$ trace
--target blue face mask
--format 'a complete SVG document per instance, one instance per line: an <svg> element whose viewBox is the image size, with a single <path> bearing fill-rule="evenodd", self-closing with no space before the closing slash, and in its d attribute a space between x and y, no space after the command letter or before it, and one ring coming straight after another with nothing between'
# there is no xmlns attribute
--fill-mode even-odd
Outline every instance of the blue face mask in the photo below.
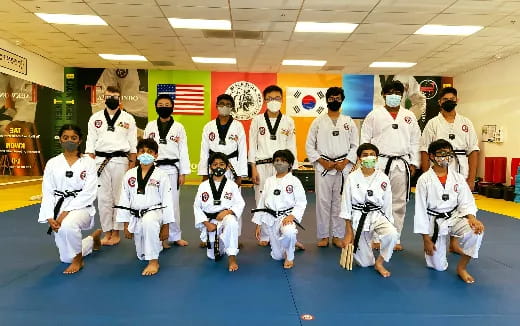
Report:
<svg viewBox="0 0 520 326"><path fill-rule="evenodd" d="M396 107L400 106L402 96L394 94L390 94L385 96L385 101L388 107Z"/></svg>
<svg viewBox="0 0 520 326"><path fill-rule="evenodd" d="M136 158L140 161L140 163L145 165L149 165L153 163L155 159L153 155L146 153L140 155Z"/></svg>

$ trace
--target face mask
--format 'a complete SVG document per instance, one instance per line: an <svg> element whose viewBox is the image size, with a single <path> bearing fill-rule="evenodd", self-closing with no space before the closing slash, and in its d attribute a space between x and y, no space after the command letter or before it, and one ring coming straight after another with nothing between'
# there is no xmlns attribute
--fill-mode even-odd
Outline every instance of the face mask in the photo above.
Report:
<svg viewBox="0 0 520 326"><path fill-rule="evenodd" d="M231 112L231 107L223 106L217 106L218 111L220 116L229 116Z"/></svg>
<svg viewBox="0 0 520 326"><path fill-rule="evenodd" d="M375 157L377 156L367 156L361 158L361 164L364 168L368 168L370 169L375 168L377 158Z"/></svg>
<svg viewBox="0 0 520 326"><path fill-rule="evenodd" d="M118 108L119 106L119 100L117 100L112 98L108 98L105 100L105 104L109 109L114 110Z"/></svg>
<svg viewBox="0 0 520 326"><path fill-rule="evenodd" d="M289 171L289 163L287 162L274 162L273 164L275 169L277 173L285 173Z"/></svg>
<svg viewBox="0 0 520 326"><path fill-rule="evenodd" d="M401 102L402 96L394 94L390 94L385 96L386 105L389 107L396 107L400 106Z"/></svg>
<svg viewBox="0 0 520 326"><path fill-rule="evenodd" d="M447 168L449 166L451 159L451 157L449 156L445 156L443 157L436 157L434 158L434 162L438 165L443 168Z"/></svg>
<svg viewBox="0 0 520 326"><path fill-rule="evenodd" d="M442 109L446 111L446 112L450 112L454 110L457 105L457 102L450 100L446 101L441 104Z"/></svg>
<svg viewBox="0 0 520 326"><path fill-rule="evenodd" d="M328 102L327 105L328 109L332 110L330 111L335 111L335 112L339 110L341 106L342 103L340 102L335 101L331 102Z"/></svg>
<svg viewBox="0 0 520 326"><path fill-rule="evenodd" d="M211 170L213 175L217 177L220 177L224 175L226 171L226 169L225 168L217 167L219 168L215 168Z"/></svg>
<svg viewBox="0 0 520 326"><path fill-rule="evenodd" d="M153 163L155 159L154 156L148 153L145 153L140 155L136 158L140 161L140 163L145 165L149 165Z"/></svg>
<svg viewBox="0 0 520 326"><path fill-rule="evenodd" d="M279 112L281 107L281 102L273 100L273 101L268 102L267 105L266 104L268 110L273 113Z"/></svg>
<svg viewBox="0 0 520 326"><path fill-rule="evenodd" d="M61 145L64 150L68 152L72 152L78 149L79 143L74 142L70 141L64 141L66 142L62 142Z"/></svg>
<svg viewBox="0 0 520 326"><path fill-rule="evenodd" d="M156 107L156 111L161 118L166 118L170 117L173 111L173 107Z"/></svg>

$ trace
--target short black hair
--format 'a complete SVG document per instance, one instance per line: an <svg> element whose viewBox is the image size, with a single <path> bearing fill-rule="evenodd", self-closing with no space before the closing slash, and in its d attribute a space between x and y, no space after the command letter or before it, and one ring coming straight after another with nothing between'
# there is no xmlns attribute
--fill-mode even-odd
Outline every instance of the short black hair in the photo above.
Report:
<svg viewBox="0 0 520 326"><path fill-rule="evenodd" d="M144 138L139 140L136 148L137 150L138 151L143 148L147 148L153 150L157 155L158 151L158 145L156 141L150 138Z"/></svg>
<svg viewBox="0 0 520 326"><path fill-rule="evenodd" d="M345 98L344 90L340 87L331 87L327 89L326 94L326 98L327 100L330 96L334 96L341 95L343 101Z"/></svg>
<svg viewBox="0 0 520 326"><path fill-rule="evenodd" d="M235 107L235 102L234 98L230 95L228 94L222 94L218 96L217 97L216 101L217 105L220 101L221 100L229 100L232 104L233 107Z"/></svg>
<svg viewBox="0 0 520 326"><path fill-rule="evenodd" d="M217 159L221 159L228 167L230 163L227 155L221 152L213 152L209 157L208 162L208 166L212 166L210 165Z"/></svg>
<svg viewBox="0 0 520 326"><path fill-rule="evenodd" d="M283 92L281 88L279 86L275 85L271 85L267 87L263 90L263 97L265 98L268 93L273 92L279 92L283 97Z"/></svg>
<svg viewBox="0 0 520 326"><path fill-rule="evenodd" d="M361 156L363 151L368 150L373 150L376 154L377 157L379 154L379 150L374 144L368 143L363 143L357 148L357 152L356 152L359 159Z"/></svg>
<svg viewBox="0 0 520 326"><path fill-rule="evenodd" d="M121 95L121 93L120 89L116 86L107 86L106 91L107 92L113 93L117 93L117 94Z"/></svg>
<svg viewBox="0 0 520 326"><path fill-rule="evenodd" d="M395 91L399 91L402 93L404 93L404 85L398 80L392 80L394 81L390 81L384 84L382 88L382 93L383 95L393 90Z"/></svg>
<svg viewBox="0 0 520 326"><path fill-rule="evenodd" d="M273 155L273 163L276 158L281 158L288 162L289 164L289 170L291 170L295 160L295 158L293 154L290 150L286 149L282 149L284 150L277 150Z"/></svg>
<svg viewBox="0 0 520 326"><path fill-rule="evenodd" d="M451 93L455 95L456 98L457 96L457 90L453 87L445 87L440 91L439 96L440 98L447 94Z"/></svg>
<svg viewBox="0 0 520 326"><path fill-rule="evenodd" d="M435 154L438 150L443 149L448 149L453 150L453 145L452 147L451 143L444 139L439 139L437 140L432 142L428 147L428 154Z"/></svg>
<svg viewBox="0 0 520 326"><path fill-rule="evenodd" d="M157 106L158 101L161 99L168 99L170 102L173 108L174 104L174 102L171 96L167 94L159 94L156 99L155 102L155 106Z"/></svg>

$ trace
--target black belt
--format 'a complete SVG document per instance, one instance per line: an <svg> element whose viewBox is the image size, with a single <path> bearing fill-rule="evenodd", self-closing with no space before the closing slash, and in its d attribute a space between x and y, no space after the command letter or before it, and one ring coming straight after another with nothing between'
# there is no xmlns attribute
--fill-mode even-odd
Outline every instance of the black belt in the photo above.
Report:
<svg viewBox="0 0 520 326"><path fill-rule="evenodd" d="M258 160L254 163L257 165L268 164L273 163L273 159L271 158L266 159Z"/></svg>
<svg viewBox="0 0 520 326"><path fill-rule="evenodd" d="M167 165L175 167L177 171L177 188L178 190L180 186L179 184L180 170L178 166L175 164L179 162L179 159L162 159L156 161L155 164L157 166Z"/></svg>
<svg viewBox="0 0 520 326"><path fill-rule="evenodd" d="M382 157L384 157L388 159L385 168L384 173L389 177L390 170L392 162L395 160L399 159L403 161L404 162L407 174L407 186L406 201L410 200L409 199L411 188L411 177L410 164L403 157L407 156L408 155L396 156L392 156L384 154L380 154L377 156Z"/></svg>
<svg viewBox="0 0 520 326"><path fill-rule="evenodd" d="M105 159L104 160L99 167L97 173L98 177L100 176L106 166L113 157L127 157L128 153L123 151L109 152L107 152L95 151L95 155L100 157L104 157Z"/></svg>
<svg viewBox="0 0 520 326"><path fill-rule="evenodd" d="M466 150L453 150L454 156L454 158L457 164L457 170L460 174L461 170L461 166L460 163L459 156L467 156Z"/></svg>
<svg viewBox="0 0 520 326"><path fill-rule="evenodd" d="M133 216L137 218L141 218L148 212L165 208L167 207L161 206L163 204L158 204L158 207L156 207L144 209L138 210L140 209L134 209L127 207L121 206L115 205L117 206L113 206L113 208L122 209L130 211Z"/></svg>
<svg viewBox="0 0 520 326"><path fill-rule="evenodd" d="M437 219L447 219L451 218L452 213L458 208L456 206L454 209L448 212L440 213L427 208L427 210L428 215L434 217L434 231L431 239L433 243L437 243L436 242L438 238L439 228L437 221Z"/></svg>
<svg viewBox="0 0 520 326"><path fill-rule="evenodd" d="M360 237L363 231L366 218L367 217L369 212L373 211L377 211L381 210L381 207L374 204L370 202L366 202L366 203L362 205L356 204L352 205L353 210L358 210L362 211L362 214L358 223L354 239L354 253L357 251Z"/></svg>
<svg viewBox="0 0 520 326"><path fill-rule="evenodd" d="M278 211L273 210L269 208L259 208L253 209L252 208L251 213L260 212L265 212L271 215L275 218L278 218L282 216L288 216L292 211L294 207L292 207L287 209ZM303 230L305 230L305 228L295 219L293 219L293 222L299 227Z"/></svg>
<svg viewBox="0 0 520 326"><path fill-rule="evenodd" d="M215 230L215 235L213 249L215 262L217 261L221 258L219 246L219 242L217 230ZM212 219L216 219L217 215L221 213L221 211L213 213L209 213L205 212L204 213L208 219L209 223ZM208 249L211 249L211 244L209 236L209 233L206 229L207 237L206 245Z"/></svg>
<svg viewBox="0 0 520 326"><path fill-rule="evenodd" d="M225 154L228 159L228 160L232 158L237 157L238 159L238 150L236 150L229 154ZM229 162L229 167L232 173L234 178L236 179L238 176L232 164L230 163ZM209 154L210 156L215 153L214 151L210 149L209 152ZM209 176L209 172L208 170L208 174Z"/></svg>
<svg viewBox="0 0 520 326"><path fill-rule="evenodd" d="M67 190L63 191L54 190L54 196L57 196L61 198L57 201L57 202L54 208L54 217L53 215L54 220L56 220L60 211L61 207L62 206L65 199L65 198L72 197L76 197L76 195L82 190L75 190L71 191ZM52 233L52 229L50 226L47 231L47 235Z"/></svg>
<svg viewBox="0 0 520 326"><path fill-rule="evenodd" d="M347 158L348 154L347 152L346 154L344 154L335 158L331 158L327 156L323 155L319 155L322 156L320 157L328 161L335 162L341 161ZM342 195L343 192L344 180L343 172L341 171L337 171L341 173L342 180L341 185L340 194ZM327 175L327 174L329 170L325 170L320 174L323 176Z"/></svg>

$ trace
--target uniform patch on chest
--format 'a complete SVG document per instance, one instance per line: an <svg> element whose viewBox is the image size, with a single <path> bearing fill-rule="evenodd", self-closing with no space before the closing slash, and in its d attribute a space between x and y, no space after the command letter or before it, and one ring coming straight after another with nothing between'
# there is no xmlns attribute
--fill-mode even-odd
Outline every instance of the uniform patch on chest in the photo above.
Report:
<svg viewBox="0 0 520 326"><path fill-rule="evenodd" d="M286 190L287 193L289 194L293 193L293 186L291 185L287 185Z"/></svg>
<svg viewBox="0 0 520 326"><path fill-rule="evenodd" d="M203 202L207 202L209 198L209 194L208 192L204 192L201 194L201 198Z"/></svg>
<svg viewBox="0 0 520 326"><path fill-rule="evenodd" d="M127 184L131 187L135 187L136 182L136 178L134 177L130 177L127 182L129 183Z"/></svg>

